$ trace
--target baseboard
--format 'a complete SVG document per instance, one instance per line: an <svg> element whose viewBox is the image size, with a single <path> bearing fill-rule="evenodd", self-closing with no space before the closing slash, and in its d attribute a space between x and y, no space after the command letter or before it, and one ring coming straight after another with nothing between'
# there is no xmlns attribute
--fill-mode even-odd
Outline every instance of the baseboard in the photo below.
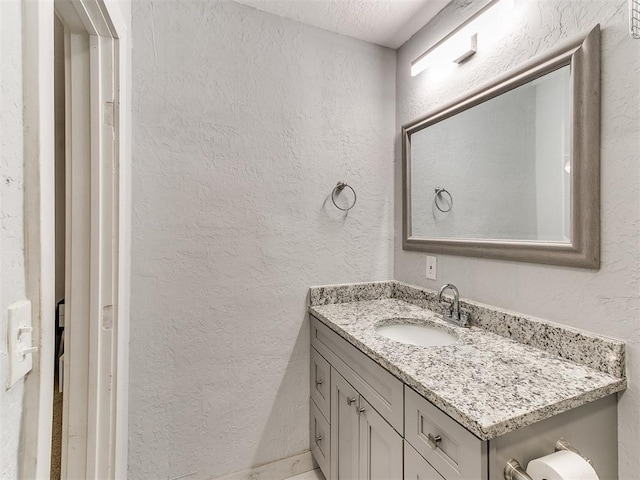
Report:
<svg viewBox="0 0 640 480"><path fill-rule="evenodd" d="M314 463L312 457L311 452L308 450L299 454L267 464L262 465L249 469L236 472L222 477L218 477L213 480L282 480L314 469Z"/></svg>

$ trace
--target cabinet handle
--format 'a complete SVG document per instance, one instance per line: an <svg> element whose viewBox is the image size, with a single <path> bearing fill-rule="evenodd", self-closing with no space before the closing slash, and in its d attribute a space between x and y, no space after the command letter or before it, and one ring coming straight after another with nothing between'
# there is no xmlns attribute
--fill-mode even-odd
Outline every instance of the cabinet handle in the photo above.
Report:
<svg viewBox="0 0 640 480"><path fill-rule="evenodd" d="M357 412L358 410L359 415L361 413L364 413L366 409L363 407L358 407Z"/></svg>
<svg viewBox="0 0 640 480"><path fill-rule="evenodd" d="M356 398L354 397L347 397L346 401L349 406L352 404L356 401Z"/></svg>
<svg viewBox="0 0 640 480"><path fill-rule="evenodd" d="M318 379L317 381L316 379L316 386L321 386L323 384L323 380L322 379Z"/></svg>
<svg viewBox="0 0 640 480"><path fill-rule="evenodd" d="M315 440L316 443L318 443L322 440L322 436L320 435L318 435Z"/></svg>
<svg viewBox="0 0 640 480"><path fill-rule="evenodd" d="M434 450L438 449L438 444L440 443L442 439L440 435L433 436L430 432L427 436L429 446Z"/></svg>

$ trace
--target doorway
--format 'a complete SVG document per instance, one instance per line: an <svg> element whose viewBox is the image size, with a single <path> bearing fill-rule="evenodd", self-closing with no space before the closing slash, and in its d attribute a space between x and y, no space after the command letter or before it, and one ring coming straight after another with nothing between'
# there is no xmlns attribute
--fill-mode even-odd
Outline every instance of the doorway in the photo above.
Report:
<svg viewBox="0 0 640 480"><path fill-rule="evenodd" d="M25 151L25 188L33 201L26 207L26 229L32 240L27 251L31 286L30 297L35 299L34 332L40 340L40 355L25 384L25 411L22 478L88 478L113 479L126 477L128 352L128 290L130 138L129 89L130 61L128 31L118 3L101 0L44 0L36 2L24 1L25 143L32 147ZM62 388L62 402L56 393Z"/></svg>
<svg viewBox="0 0 640 480"><path fill-rule="evenodd" d="M118 171L118 123L116 117L119 91L117 83L117 41L109 25L98 23L105 20L104 12L91 11L89 7L102 7L100 3L61 1L55 0L55 9L63 27L64 47L64 208L65 225L64 282L64 325L62 340L62 369L59 373L62 389L60 478L112 478L115 459L115 374L117 369L114 330L118 297Z"/></svg>

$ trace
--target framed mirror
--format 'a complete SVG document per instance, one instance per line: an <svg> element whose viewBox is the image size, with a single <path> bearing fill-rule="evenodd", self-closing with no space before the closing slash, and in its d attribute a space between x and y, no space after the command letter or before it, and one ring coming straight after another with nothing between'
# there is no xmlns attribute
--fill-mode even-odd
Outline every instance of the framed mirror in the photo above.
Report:
<svg viewBox="0 0 640 480"><path fill-rule="evenodd" d="M403 249L410 250L599 269L600 231L599 211L600 99L600 30L598 24L591 32L529 62L458 99L403 126L402 131L403 166Z"/></svg>

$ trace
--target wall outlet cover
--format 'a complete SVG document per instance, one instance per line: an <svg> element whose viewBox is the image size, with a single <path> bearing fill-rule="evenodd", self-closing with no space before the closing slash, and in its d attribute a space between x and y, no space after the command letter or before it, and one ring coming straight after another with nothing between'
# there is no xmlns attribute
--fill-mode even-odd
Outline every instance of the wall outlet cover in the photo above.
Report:
<svg viewBox="0 0 640 480"><path fill-rule="evenodd" d="M437 278L437 257L433 256L427 256L426 267L426 278L432 280L436 280Z"/></svg>

